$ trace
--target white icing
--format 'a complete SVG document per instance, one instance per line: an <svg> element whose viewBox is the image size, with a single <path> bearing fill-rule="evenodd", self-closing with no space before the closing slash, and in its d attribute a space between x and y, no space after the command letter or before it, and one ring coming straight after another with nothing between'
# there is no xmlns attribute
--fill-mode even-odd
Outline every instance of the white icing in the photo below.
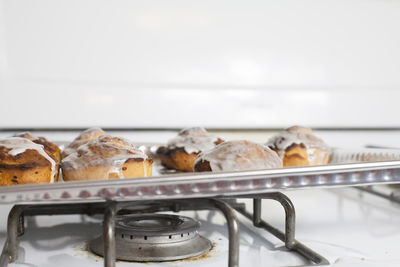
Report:
<svg viewBox="0 0 400 267"><path fill-rule="evenodd" d="M104 135L105 133L101 128L97 127L92 127L82 132L78 137L74 139L74 141L81 140L91 140L96 138L101 135Z"/></svg>
<svg viewBox="0 0 400 267"><path fill-rule="evenodd" d="M108 169L101 176L96 178L108 179L110 174L114 173L119 178L126 178L123 173L123 164L129 159L133 159L138 158L143 159L144 169L144 175L148 176L146 161L149 157L140 150L135 148L130 142L124 139L107 135L103 135L98 139L87 142L79 147L72 153L62 160L62 165L64 169L75 170L82 169L88 166L102 166Z"/></svg>
<svg viewBox="0 0 400 267"><path fill-rule="evenodd" d="M248 141L232 141L228 142L225 142L217 146L212 150L200 154L194 165L203 160L209 161L212 172L213 171L233 171L250 170L274 168L278 168L282 167L282 161L276 153L267 147L259 144Z"/></svg>
<svg viewBox="0 0 400 267"><path fill-rule="evenodd" d="M195 127L182 130L176 138L174 138L168 142L168 146L170 149L179 148L183 148L187 154L196 153L212 149L216 146L215 142L220 138L212 135L209 135L205 129L200 127Z"/></svg>
<svg viewBox="0 0 400 267"><path fill-rule="evenodd" d="M12 149L8 152L9 155L14 156L18 155L25 152L27 150L34 150L36 151L47 160L51 163L51 178L50 183L53 183L56 172L56 163L45 151L43 145L37 144L33 142L28 139L20 137L10 137L0 141L0 146L1 146Z"/></svg>
<svg viewBox="0 0 400 267"><path fill-rule="evenodd" d="M30 132L26 131L25 132L21 132L17 134L14 135L14 137L21 137L26 138L30 140L35 139L35 138Z"/></svg>
<svg viewBox="0 0 400 267"><path fill-rule="evenodd" d="M98 138L102 135L105 135L105 133L102 129L97 127L93 127L88 129L84 131L77 137L63 150L63 153L66 157L76 151L77 148L91 140L94 140Z"/></svg>
<svg viewBox="0 0 400 267"><path fill-rule="evenodd" d="M208 132L202 127L193 127L191 128L186 128L180 131L178 135L183 136L201 136L208 135Z"/></svg>
<svg viewBox="0 0 400 267"><path fill-rule="evenodd" d="M272 137L267 141L266 146L277 149L281 151L285 150L289 147L294 144L304 144L308 150L308 148L317 148L330 151L328 147L323 140L317 137L311 131L306 131L307 128L298 130L297 131L290 128L287 130L285 130L276 135Z"/></svg>

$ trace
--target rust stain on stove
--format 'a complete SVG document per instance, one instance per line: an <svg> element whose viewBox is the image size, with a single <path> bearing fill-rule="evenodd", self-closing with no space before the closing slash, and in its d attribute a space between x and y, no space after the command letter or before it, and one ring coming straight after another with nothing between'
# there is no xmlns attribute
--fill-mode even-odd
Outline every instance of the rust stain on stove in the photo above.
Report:
<svg viewBox="0 0 400 267"><path fill-rule="evenodd" d="M216 244L213 242L211 245L211 246L210 250L203 254L199 256L185 259L179 261L189 262L198 261L210 258L213 256L214 249Z"/></svg>
<svg viewBox="0 0 400 267"><path fill-rule="evenodd" d="M97 262L103 261L103 257L101 257L95 254L90 251L88 242L83 242L85 243L80 243L75 245L73 248L78 251L80 252L84 252L84 254L78 254L74 256L77 256L85 257L92 260L93 260Z"/></svg>

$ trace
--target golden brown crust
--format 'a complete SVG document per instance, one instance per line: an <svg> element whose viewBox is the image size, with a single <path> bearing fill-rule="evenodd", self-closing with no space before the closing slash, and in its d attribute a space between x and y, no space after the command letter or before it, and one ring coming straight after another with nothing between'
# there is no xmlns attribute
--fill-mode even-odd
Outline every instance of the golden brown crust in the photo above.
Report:
<svg viewBox="0 0 400 267"><path fill-rule="evenodd" d="M152 176L152 160L126 140L118 137L103 135L97 139L92 140L81 146L62 161L63 175L64 180L68 181L75 180L100 180L118 178L128 178L148 176Z"/></svg>
<svg viewBox="0 0 400 267"><path fill-rule="evenodd" d="M182 148L178 148L170 149L166 147L160 147L157 151L157 155L158 155L163 165L168 168L186 172L192 172L194 163L197 158L199 153L193 153L189 154Z"/></svg>
<svg viewBox="0 0 400 267"><path fill-rule="evenodd" d="M16 137L20 137L25 138L37 144L43 145L44 149L49 156L51 156L58 164L61 160L61 151L59 147L45 138L43 137L36 137L32 135L28 132L25 132L14 135Z"/></svg>
<svg viewBox="0 0 400 267"><path fill-rule="evenodd" d="M211 171L211 169L210 162L206 160L201 159L201 160L197 162L194 166L194 171L199 172L204 172Z"/></svg>
<svg viewBox="0 0 400 267"><path fill-rule="evenodd" d="M12 167L8 166L4 169L3 166L0 166L0 185L5 186L21 184L44 183L50 183L49 171L48 173L49 168L42 166L36 166L28 168L25 166L17 165ZM54 181L58 181L58 174L55 174Z"/></svg>
<svg viewBox="0 0 400 267"><path fill-rule="evenodd" d="M63 179L66 181L75 181L84 179L87 180L94 180L105 179L99 177L104 177L104 173L108 173L107 179L119 179L118 174L114 172L109 172L109 166L88 166L78 169L66 170L63 174ZM139 161L135 159L128 159L122 166L122 173L125 178L139 178L152 175L152 160L147 158L144 167L143 159Z"/></svg>
<svg viewBox="0 0 400 267"><path fill-rule="evenodd" d="M178 136L183 137L188 139L179 140L183 143L178 142L178 144L173 143L166 146L159 147L156 153L161 160L161 164L170 169L186 172L193 172L194 163L202 151L199 148L197 151L189 153L185 151L185 145L191 146L199 140L207 140L207 144L212 146L220 144L224 142L221 138L217 138L209 135L207 131L203 128L199 127L195 127L191 128L185 129L179 132ZM209 137L211 139L202 139L205 137Z"/></svg>
<svg viewBox="0 0 400 267"><path fill-rule="evenodd" d="M308 166L309 164L307 153L307 150L304 144L293 144L285 150L282 161L283 161L283 166Z"/></svg>
<svg viewBox="0 0 400 267"><path fill-rule="evenodd" d="M97 139L101 136L107 134L100 128L90 128L84 131L69 144L61 153L62 158L64 158L75 151L78 147L87 143L92 140L96 140Z"/></svg>
<svg viewBox="0 0 400 267"><path fill-rule="evenodd" d="M217 145L222 143L225 141L222 139L218 138L217 141L213 142Z"/></svg>
<svg viewBox="0 0 400 267"><path fill-rule="evenodd" d="M324 141L316 136L310 128L298 126L295 126L288 128L271 138L266 145L278 153L282 159L283 163L283 166L297 166L320 165L326 164L329 162L330 154L330 149Z"/></svg>
<svg viewBox="0 0 400 267"><path fill-rule="evenodd" d="M317 148L313 149L313 155L314 153L313 159L309 159L307 149L304 144L293 144L286 149L283 153L282 159L284 167L295 166L323 165L329 163L330 153L324 150L318 149ZM272 149L278 153L282 153L276 149Z"/></svg>
<svg viewBox="0 0 400 267"><path fill-rule="evenodd" d="M39 183L47 183L51 181L52 169L51 171L52 163L45 158L39 153L36 150L28 149L22 153L13 156L7 153L12 149L0 146L0 185L14 185L18 184ZM58 181L58 172L54 176L54 181Z"/></svg>

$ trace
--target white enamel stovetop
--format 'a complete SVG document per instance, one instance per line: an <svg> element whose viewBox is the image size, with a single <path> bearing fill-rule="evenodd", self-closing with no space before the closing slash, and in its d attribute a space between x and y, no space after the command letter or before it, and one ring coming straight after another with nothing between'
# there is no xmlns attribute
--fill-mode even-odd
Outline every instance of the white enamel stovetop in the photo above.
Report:
<svg viewBox="0 0 400 267"><path fill-rule="evenodd" d="M400 239L400 206L387 200L361 192L353 188L337 188L335 189L301 190L286 192L296 207L296 238L329 260L330 264L334 266L400 266L400 253L397 252ZM102 259L90 253L85 249L87 240L101 233L101 224L98 219L85 216L44 216L36 219L28 218L26 233L21 239L19 261L10 266L24 266L59 267L102 266ZM286 250L281 242L264 231L252 227L250 222L240 216L241 221L240 228L241 233L240 266L308 266L301 257ZM227 232L223 216L214 211L203 211L199 212L183 212L179 214L199 219L202 225L200 233L211 240L216 246L206 257L192 261L177 261L166 263L130 263L118 262L116 266L227 266ZM399 147L400 132L367 132L321 132L320 134L331 146L352 147L360 147L366 144ZM283 229L284 214L282 208L272 200L263 200L263 218L270 223ZM140 133L127 136L137 142L163 142L174 133L152 135ZM11 206L0 206L2 216L0 222L0 240L3 245L5 239L6 213ZM265 134L244 133L248 138L258 141L263 141ZM59 134L48 138L55 140L70 140L70 136ZM228 139L237 139L242 137L237 133L233 135L225 134Z"/></svg>

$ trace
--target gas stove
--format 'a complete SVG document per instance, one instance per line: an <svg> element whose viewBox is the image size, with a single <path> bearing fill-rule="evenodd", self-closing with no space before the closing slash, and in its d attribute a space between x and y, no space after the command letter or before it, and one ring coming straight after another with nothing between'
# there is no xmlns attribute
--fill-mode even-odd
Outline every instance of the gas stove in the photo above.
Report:
<svg viewBox="0 0 400 267"><path fill-rule="evenodd" d="M239 266L302 266L315 265L310 258L317 257L316 263L340 266L397 266L400 261L396 248L400 235L396 229L400 218L397 214L400 207L393 201L352 188L340 189L311 189L284 192L296 210L296 237L298 249L296 253L291 250L292 241L282 238L278 232L294 233L294 229L288 229L288 215L284 213L281 205L267 199L257 202L248 198L216 200L236 209L235 214L240 231L237 242L240 246L238 252ZM187 206L167 208L150 203L130 204L124 202L115 222L117 257L123 259L119 255L121 240L127 243L140 239L140 243L133 246L137 251L158 242L171 246L182 245L188 247L186 242L196 240L195 245L202 247L196 252L185 252L178 256L168 256L164 259L145 258L117 260L116 266L227 266L232 263L232 234L228 224L233 224L220 209L203 207L209 206L208 200L191 200ZM24 232L19 239L18 260L8 266L102 266L105 259L97 254L102 254L102 250L95 247L103 247L104 227L103 217L97 214L103 212L81 212L75 215L71 212L51 211L45 210L40 212L35 209L26 213ZM392 132L373 133L368 136L358 133L345 133L349 140L343 140L343 133L333 132L320 132L330 144L339 145L355 140L354 134L361 136L354 145L377 145L399 147L396 139L387 137L399 134ZM165 141L172 131L156 137L157 133L151 137L146 133L136 133L131 139L141 142ZM1 208L2 217L1 226L1 244L6 241L6 215L12 207L4 204ZM256 141L266 138L269 133L251 133L242 133ZM249 213L258 211L261 220L249 220ZM174 226L184 224L185 231ZM308 259L302 254L310 252ZM151 214L143 214L150 208ZM241 138L240 134L236 134L236 138ZM386 189L395 190L386 185ZM39 212L41 216L32 216ZM176 241L168 243L163 240Z"/></svg>

